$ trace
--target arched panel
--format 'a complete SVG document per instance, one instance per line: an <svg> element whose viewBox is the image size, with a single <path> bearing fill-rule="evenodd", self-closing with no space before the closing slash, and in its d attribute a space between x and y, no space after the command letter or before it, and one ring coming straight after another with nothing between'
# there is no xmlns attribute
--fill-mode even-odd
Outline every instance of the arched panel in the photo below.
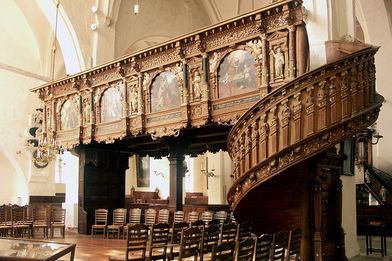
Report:
<svg viewBox="0 0 392 261"><path fill-rule="evenodd" d="M179 83L174 73L168 71L164 71L156 76L152 83L151 90L151 112L156 112L176 108L180 106L180 102Z"/></svg>
<svg viewBox="0 0 392 261"><path fill-rule="evenodd" d="M79 109L77 104L74 99L71 99L66 101L63 105L61 109L61 124L60 129L63 130L67 130L75 128L79 125Z"/></svg>
<svg viewBox="0 0 392 261"><path fill-rule="evenodd" d="M237 50L228 54L222 61L219 67L218 72L218 94L219 98L222 98L247 92L257 89L256 67L255 66L256 62L254 58L250 52L242 50Z"/></svg>
<svg viewBox="0 0 392 261"><path fill-rule="evenodd" d="M114 121L120 119L122 115L122 110L121 97L120 93L116 88L112 87L106 90L103 94L101 100L101 104L100 108L101 112L101 123L106 122Z"/></svg>

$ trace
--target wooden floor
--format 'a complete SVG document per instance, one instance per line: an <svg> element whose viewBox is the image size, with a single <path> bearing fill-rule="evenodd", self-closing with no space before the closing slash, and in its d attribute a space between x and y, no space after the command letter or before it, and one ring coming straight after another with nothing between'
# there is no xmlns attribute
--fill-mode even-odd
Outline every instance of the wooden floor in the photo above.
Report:
<svg viewBox="0 0 392 261"><path fill-rule="evenodd" d="M103 239L102 236L97 236L93 237L89 235L83 235L79 234L74 230L67 230L64 239L57 235L49 241L75 243L76 245L75 261L87 260L100 261L108 260L109 256L117 259L124 260L125 254L125 240L113 239ZM392 238L388 237L387 242L388 256L381 258L381 253L375 253L366 257L365 242L364 236L358 236L358 242L360 246L360 251L361 255L350 259L350 261L392 261ZM68 256L61 258L61 260L69 260ZM374 244L378 244L375 238Z"/></svg>

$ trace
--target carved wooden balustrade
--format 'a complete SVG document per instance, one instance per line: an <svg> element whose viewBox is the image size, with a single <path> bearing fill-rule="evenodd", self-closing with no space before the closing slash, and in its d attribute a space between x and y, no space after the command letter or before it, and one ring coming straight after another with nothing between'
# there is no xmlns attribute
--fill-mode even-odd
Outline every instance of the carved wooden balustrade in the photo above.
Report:
<svg viewBox="0 0 392 261"><path fill-rule="evenodd" d="M181 130L188 128L199 128L211 123L219 125L232 125L249 108L262 97L276 88L302 74L307 70L307 36L302 17L301 0L285 0L267 7L194 32L148 49L136 52L100 66L33 89L38 94L44 105L43 135L49 139L61 141L64 148L71 148L80 144L89 144L93 141L108 143L141 135L151 135L153 140L166 136L178 136ZM238 56L243 60L245 55L251 56L249 64L233 59ZM234 90L224 85L228 80L239 85ZM228 58L232 53L234 58ZM237 64L243 67L236 68ZM226 79L227 75L233 78Z"/></svg>
<svg viewBox="0 0 392 261"><path fill-rule="evenodd" d="M301 163L313 156L332 147L352 135L371 125L377 118L383 98L375 92L375 75L374 56L379 48L369 47L357 52L345 58L326 65L303 75L273 91L257 103L240 118L229 134L228 145L229 153L234 163L234 173L235 181L228 193L228 200L231 205L237 220L250 220L260 224L262 230L274 230L274 218L277 226L284 223L287 219L292 218L291 222L299 222L300 213L291 216L288 211L299 207L288 204L287 212L278 217L273 209L281 211L287 207L277 201L275 206L265 206L265 202L272 199L263 198L261 194L262 188L266 191L274 190L270 197L283 198L282 194L287 193L286 197L290 197L305 188L305 184L293 184L297 181L295 176L313 175L311 167L300 167ZM280 189L280 183L289 180L293 183L287 185L284 189ZM294 192L286 193L291 187L299 185ZM274 184L273 188L267 185L262 184ZM280 182L272 182L278 178ZM263 211L266 207L270 211Z"/></svg>

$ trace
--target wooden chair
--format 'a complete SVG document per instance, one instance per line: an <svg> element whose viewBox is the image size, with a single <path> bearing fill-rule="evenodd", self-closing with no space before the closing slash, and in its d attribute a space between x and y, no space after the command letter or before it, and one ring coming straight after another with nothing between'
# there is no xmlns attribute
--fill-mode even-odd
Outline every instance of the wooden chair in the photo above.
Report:
<svg viewBox="0 0 392 261"><path fill-rule="evenodd" d="M222 226L225 222L227 218L227 212L225 211L220 211L216 212L216 219L219 220L219 225Z"/></svg>
<svg viewBox="0 0 392 261"><path fill-rule="evenodd" d="M12 236L12 214L11 207L6 205L2 205L1 207L0 205L0 236L3 237Z"/></svg>
<svg viewBox="0 0 392 261"><path fill-rule="evenodd" d="M229 223L227 224L223 224L220 229L220 235L219 244L223 243L224 242L235 242L237 234L238 226L238 225L233 223Z"/></svg>
<svg viewBox="0 0 392 261"><path fill-rule="evenodd" d="M182 211L175 211L174 214L173 223L177 223L184 222L184 212Z"/></svg>
<svg viewBox="0 0 392 261"><path fill-rule="evenodd" d="M154 260L161 259L166 260L167 256L167 247L169 240L170 228L169 224L165 223L158 223L160 224L155 224L152 226L150 238L149 242L149 246L148 253L149 251L148 260ZM160 254L154 254L154 250L158 250Z"/></svg>
<svg viewBox="0 0 392 261"><path fill-rule="evenodd" d="M254 251L255 247L255 239L250 237L248 237L248 238L242 241L236 241L235 257L234 260L237 261L249 261L253 260Z"/></svg>
<svg viewBox="0 0 392 261"><path fill-rule="evenodd" d="M30 238L31 236L31 230L32 230L30 225L26 223L25 217L26 215L26 208L21 206L14 205L13 207L12 205L12 234L15 238L20 236L23 238L25 234Z"/></svg>
<svg viewBox="0 0 392 261"><path fill-rule="evenodd" d="M127 231L128 226L137 225L135 224L140 224L141 216L141 209L139 208L133 208L129 210L129 223L124 226L123 229L123 238L125 238Z"/></svg>
<svg viewBox="0 0 392 261"><path fill-rule="evenodd" d="M180 243L181 237L181 233L183 229L188 228L189 224L186 222L180 222L178 223L174 223L172 229L170 240L170 252L169 250L170 255L169 256L170 260L174 259L174 257L178 256L179 253L178 248Z"/></svg>
<svg viewBox="0 0 392 261"><path fill-rule="evenodd" d="M156 210L151 208L145 210L145 225L150 226L154 225L156 221Z"/></svg>
<svg viewBox="0 0 392 261"><path fill-rule="evenodd" d="M121 229L124 227L126 219L126 213L127 213L126 209L120 208L113 210L113 222L112 224L107 226L107 238L109 238L109 234L112 233L117 233L117 238L120 238Z"/></svg>
<svg viewBox="0 0 392 261"><path fill-rule="evenodd" d="M202 212L202 219L204 222L207 227L209 224L209 222L211 222L213 218L213 212L209 211L206 211Z"/></svg>
<svg viewBox="0 0 392 261"><path fill-rule="evenodd" d="M134 226L129 225L127 230L126 245L126 254L125 259L126 261L130 260L145 261L146 259L146 250L148 239L149 227L143 224L135 224L137 225L132 225ZM130 253L134 257L134 253L138 253L138 256L135 258L130 258Z"/></svg>
<svg viewBox="0 0 392 261"><path fill-rule="evenodd" d="M298 229L292 230L289 233L289 239L288 243L287 250L288 253L286 257L286 261L295 260L300 260L300 251L301 243L302 231L299 227Z"/></svg>
<svg viewBox="0 0 392 261"><path fill-rule="evenodd" d="M178 260L181 261L185 258L191 257L193 256L195 261L196 261L198 256L200 244L202 233L201 229L200 229L196 227L190 227L190 228L183 230L182 229L180 242L179 255Z"/></svg>
<svg viewBox="0 0 392 261"><path fill-rule="evenodd" d="M189 212L188 215L188 223L190 224L198 220L199 220L199 213L195 211L191 211L193 212Z"/></svg>
<svg viewBox="0 0 392 261"><path fill-rule="evenodd" d="M44 238L48 238L48 232L49 224L48 219L47 208L42 206L38 206L34 208L33 209L33 225L32 223L33 229L33 237L37 234L35 233L41 229L43 230L43 236Z"/></svg>
<svg viewBox="0 0 392 261"><path fill-rule="evenodd" d="M255 248L255 255L254 260L257 261L266 261L270 260L271 253L272 239L273 239L272 235L268 234L264 234L262 235L256 239Z"/></svg>
<svg viewBox="0 0 392 261"><path fill-rule="evenodd" d="M213 246L211 256L211 261L230 261L234 260L235 241L229 241L228 242L224 242L221 244L217 246Z"/></svg>
<svg viewBox="0 0 392 261"><path fill-rule="evenodd" d="M279 231L273 235L273 239L272 248L271 252L272 252L271 260L275 261L277 260L284 261L285 257L286 247L288 243L288 232L286 231Z"/></svg>
<svg viewBox="0 0 392 261"><path fill-rule="evenodd" d="M211 225L202 229L202 235L200 247L200 261L203 261L204 255L211 252L213 247L218 245L219 237L219 233L220 231L218 226L216 225Z"/></svg>
<svg viewBox="0 0 392 261"><path fill-rule="evenodd" d="M167 209L160 209L158 213L158 223L164 223L169 224L169 219L170 211Z"/></svg>
<svg viewBox="0 0 392 261"><path fill-rule="evenodd" d="M107 222L108 214L108 210L106 209L96 209L95 212L95 223L92 225L91 230L91 235L94 236L94 232L101 231L103 232L103 236L105 239L106 235Z"/></svg>
<svg viewBox="0 0 392 261"><path fill-rule="evenodd" d="M228 219L229 219L231 223L237 223L234 216L233 212L230 212L228 215Z"/></svg>
<svg viewBox="0 0 392 261"><path fill-rule="evenodd" d="M54 231L56 228L60 229L60 232L63 238L65 237L65 224L66 210L61 208L52 208L51 215L50 227L51 233L51 238L55 237L54 236Z"/></svg>

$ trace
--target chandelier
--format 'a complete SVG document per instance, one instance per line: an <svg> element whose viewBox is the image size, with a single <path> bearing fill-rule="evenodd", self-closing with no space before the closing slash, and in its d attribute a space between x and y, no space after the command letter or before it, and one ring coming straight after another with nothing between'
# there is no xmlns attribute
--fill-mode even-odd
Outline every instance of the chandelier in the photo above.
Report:
<svg viewBox="0 0 392 261"><path fill-rule="evenodd" d="M57 155L63 153L63 148L62 150L61 141L58 145L54 139L50 142L49 143L45 137L42 143L40 139L38 139L38 143L36 148L34 152L33 153L33 162L35 166L39 168L43 168L47 166L49 162L55 159L56 159Z"/></svg>

